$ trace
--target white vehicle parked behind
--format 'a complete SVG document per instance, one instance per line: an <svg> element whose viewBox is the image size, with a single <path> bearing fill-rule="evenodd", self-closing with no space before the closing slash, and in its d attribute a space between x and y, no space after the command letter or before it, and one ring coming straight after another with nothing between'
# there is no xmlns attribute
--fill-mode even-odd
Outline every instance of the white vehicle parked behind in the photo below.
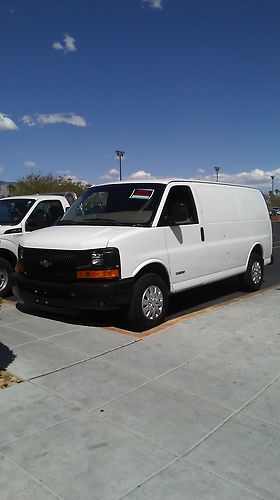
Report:
<svg viewBox="0 0 280 500"><path fill-rule="evenodd" d="M27 195L25 196L10 197L0 199L0 296L6 296L10 294L12 287L12 276L17 260L19 241L24 233L55 224L64 214L66 210L70 205L64 196L54 195Z"/></svg>
<svg viewBox="0 0 280 500"><path fill-rule="evenodd" d="M100 309L107 310L121 308L126 309L128 323L138 330L156 326L163 321L167 312L169 295L236 275L241 275L243 286L250 291L257 291L262 284L264 266L272 262L272 231L268 209L263 196L258 189L218 183L186 180L123 182L91 187L80 196L57 225L25 236L20 244L15 291L24 303L33 308L64 310Z"/></svg>

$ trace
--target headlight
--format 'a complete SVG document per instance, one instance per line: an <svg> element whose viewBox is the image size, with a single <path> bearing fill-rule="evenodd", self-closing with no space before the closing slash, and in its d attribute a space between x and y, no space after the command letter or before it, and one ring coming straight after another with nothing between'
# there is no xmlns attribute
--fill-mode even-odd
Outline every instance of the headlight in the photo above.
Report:
<svg viewBox="0 0 280 500"><path fill-rule="evenodd" d="M92 263L93 265L102 266L104 262L104 258L103 253L92 252Z"/></svg>
<svg viewBox="0 0 280 500"><path fill-rule="evenodd" d="M87 265L76 268L76 278L81 279L116 279L120 278L120 261L119 252L117 248L105 248L103 249L98 249L92 250L91 255L91 262Z"/></svg>

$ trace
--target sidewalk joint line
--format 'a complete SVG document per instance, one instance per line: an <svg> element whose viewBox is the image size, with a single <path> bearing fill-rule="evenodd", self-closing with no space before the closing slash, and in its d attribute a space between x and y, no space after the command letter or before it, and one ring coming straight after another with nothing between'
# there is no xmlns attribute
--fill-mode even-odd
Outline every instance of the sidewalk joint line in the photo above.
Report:
<svg viewBox="0 0 280 500"><path fill-rule="evenodd" d="M280 373L272 380L261 390L254 396L240 407L240 408L231 413L227 418L208 433L196 443L187 450L163 466L143 480L138 486L126 492L121 498L125 498L125 496L138 488L169 467L183 458L187 457L191 452L210 437L217 431L220 429L234 417L250 404L262 394L274 383L280 378ZM249 418L249 415L245 415Z"/></svg>
<svg viewBox="0 0 280 500"><path fill-rule="evenodd" d="M40 374L38 375L33 376L26 379L24 380L30 381L58 372L62 371L73 366L75 366L96 358L106 355L106 354L120 349L136 343L140 341L142 339L135 339L133 341L123 345L108 350L101 353L89 356L83 359L69 364Z"/></svg>

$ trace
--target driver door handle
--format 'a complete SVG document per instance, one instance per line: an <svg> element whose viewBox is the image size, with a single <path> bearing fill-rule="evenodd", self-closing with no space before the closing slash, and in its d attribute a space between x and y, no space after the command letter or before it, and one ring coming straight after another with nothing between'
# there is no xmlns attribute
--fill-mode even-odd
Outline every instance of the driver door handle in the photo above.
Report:
<svg viewBox="0 0 280 500"><path fill-rule="evenodd" d="M200 229L201 237L201 241L205 242L203 241L205 241L205 236L204 229L202 226Z"/></svg>

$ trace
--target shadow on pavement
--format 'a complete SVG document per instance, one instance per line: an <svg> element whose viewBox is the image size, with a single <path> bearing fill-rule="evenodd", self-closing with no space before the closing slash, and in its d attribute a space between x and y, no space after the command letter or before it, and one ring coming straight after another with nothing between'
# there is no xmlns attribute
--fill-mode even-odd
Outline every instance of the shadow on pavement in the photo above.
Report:
<svg viewBox="0 0 280 500"><path fill-rule="evenodd" d="M214 284L206 285L187 291L181 292L170 297L170 302L168 315L166 319L172 319L196 311L201 310L214 304L221 302L225 302L234 298L246 294L240 291L240 280L237 278L232 278ZM26 314L54 320L73 325L103 327L116 327L126 330L125 315L124 311L83 311L77 314L63 312L42 310L38 309L31 309L19 303L15 306L20 310Z"/></svg>
<svg viewBox="0 0 280 500"><path fill-rule="evenodd" d="M0 342L0 370L6 370L7 367L15 360L16 356L12 350L6 345Z"/></svg>

